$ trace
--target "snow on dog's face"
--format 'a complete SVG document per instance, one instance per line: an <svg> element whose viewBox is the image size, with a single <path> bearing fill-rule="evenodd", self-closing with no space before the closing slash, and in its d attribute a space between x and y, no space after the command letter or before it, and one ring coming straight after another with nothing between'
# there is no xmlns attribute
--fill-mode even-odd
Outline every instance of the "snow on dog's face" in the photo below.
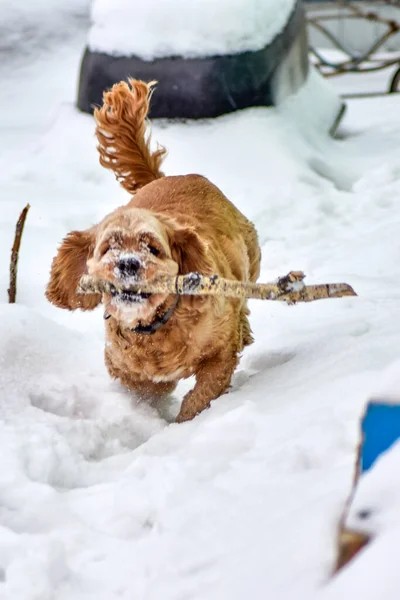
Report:
<svg viewBox="0 0 400 600"><path fill-rule="evenodd" d="M135 208L128 205L113 212L97 225L85 231L73 231L64 239L52 265L50 279L46 292L48 300L60 308L88 310L94 309L99 303L103 302L106 316L110 315L128 327L135 327L139 320L142 324L151 323L155 316L169 309L175 301L175 296L162 294L137 294L127 291L114 294L78 294L77 289L81 276L88 273L95 279L109 281L119 288L164 275L186 274L192 271L209 272L210 268L206 258L207 246L191 226L184 226L166 215L143 209Z"/></svg>
<svg viewBox="0 0 400 600"><path fill-rule="evenodd" d="M179 265L173 258L168 229L151 211L131 208L123 208L108 216L98 227L93 255L87 262L88 273L93 277L111 282L118 288L124 288L137 282L150 280L160 275L178 275ZM107 314L128 325L132 325L138 320L146 322L152 319L160 306L165 304L168 296L163 294L145 294L124 291L113 294L103 294L103 301Z"/></svg>

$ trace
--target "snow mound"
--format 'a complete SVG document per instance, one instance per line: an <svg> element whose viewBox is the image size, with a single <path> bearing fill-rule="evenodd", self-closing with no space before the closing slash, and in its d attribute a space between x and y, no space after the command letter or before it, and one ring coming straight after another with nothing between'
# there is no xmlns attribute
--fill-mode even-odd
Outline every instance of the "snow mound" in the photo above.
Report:
<svg viewBox="0 0 400 600"><path fill-rule="evenodd" d="M2 483L10 477L25 479L48 484L58 488L86 486L94 483L104 470L104 466L116 453L120 456L138 446L163 427L163 421L147 406L136 406L127 392L111 382L104 368L102 341L97 345L89 342L82 334L74 332L39 315L36 311L18 306L0 305L1 336L0 341L0 453L10 468L1 470Z"/></svg>
<svg viewBox="0 0 400 600"><path fill-rule="evenodd" d="M295 0L107 0L94 0L92 14L93 24L89 34L89 46L90 50L116 56L137 56L145 60L171 56L182 56L188 58L239 53L259 50L269 43L282 31L295 4Z"/></svg>
<svg viewBox="0 0 400 600"><path fill-rule="evenodd" d="M400 465L400 444L398 441L392 448L382 454L373 467L359 479L345 523L349 529L362 532L372 536L370 542L332 581L317 600L340 600L351 596L365 600L375 600L380 597L389 600L397 600L399 596L398 552L400 541L400 486L398 476Z"/></svg>

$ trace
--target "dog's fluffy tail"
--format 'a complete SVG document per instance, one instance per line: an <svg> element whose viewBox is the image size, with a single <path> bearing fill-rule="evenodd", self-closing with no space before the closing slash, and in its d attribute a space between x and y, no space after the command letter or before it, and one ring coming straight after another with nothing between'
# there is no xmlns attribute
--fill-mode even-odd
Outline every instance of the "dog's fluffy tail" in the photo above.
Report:
<svg viewBox="0 0 400 600"><path fill-rule="evenodd" d="M114 85L111 90L103 93L103 107L95 109L94 114L97 123L96 134L99 143L98 148L101 166L113 170L117 179L126 190L131 193L150 182L163 176L160 167L166 151L163 147L159 147L154 153L150 149L150 136L146 137L146 121L152 90L155 82L147 83L129 78L128 83L122 82Z"/></svg>

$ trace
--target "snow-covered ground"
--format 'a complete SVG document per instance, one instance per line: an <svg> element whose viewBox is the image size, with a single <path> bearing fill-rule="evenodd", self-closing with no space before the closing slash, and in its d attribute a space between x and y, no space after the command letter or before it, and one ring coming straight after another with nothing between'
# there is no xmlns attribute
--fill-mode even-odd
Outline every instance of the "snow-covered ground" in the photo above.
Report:
<svg viewBox="0 0 400 600"><path fill-rule="evenodd" d="M0 0L0 56L12 61L11 55L21 55L29 56L31 52L45 49L50 50L55 43L65 42L74 38L78 29L87 28L89 23L89 15L91 0Z"/></svg>
<svg viewBox="0 0 400 600"><path fill-rule="evenodd" d="M179 124L154 123L154 137L170 149L164 170L169 174L200 172L216 183L257 226L263 250L262 282L297 268L306 271L309 282L345 281L353 285L360 297L290 307L253 301L251 321L257 342L245 352L229 393L189 424L170 423L189 381L180 385L170 404L154 409L137 403L117 383L110 381L103 364L103 313L71 314L54 308L43 298L50 265L60 239L71 229L85 228L127 199L112 177L97 164L92 117L78 113L73 107L79 61L87 31L83 25L49 49L11 57L0 63L2 91L0 166L0 295L0 599L6 600L244 600L354 599L373 572L372 547L333 583L329 582L338 520L351 484L359 418L369 394L378 386L382 370L399 356L400 284L400 159L399 154L400 116L398 96L351 101L337 141L326 138L322 132L308 135L275 109L252 109L207 122ZM7 306L8 262L15 221L28 200L31 205L21 250L17 306ZM395 561L389 580L396 591L400 579ZM389 558L379 559L377 568L388 568Z"/></svg>

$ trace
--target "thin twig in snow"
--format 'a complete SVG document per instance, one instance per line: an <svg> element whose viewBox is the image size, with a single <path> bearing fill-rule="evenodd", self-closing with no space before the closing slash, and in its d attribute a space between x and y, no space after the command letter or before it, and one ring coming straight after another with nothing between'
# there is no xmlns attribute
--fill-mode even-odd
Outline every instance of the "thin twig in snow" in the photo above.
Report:
<svg viewBox="0 0 400 600"><path fill-rule="evenodd" d="M14 242L12 248L10 264L10 286L8 290L9 303L16 303L17 285L17 273L19 254L22 236L27 215L30 208L29 202L22 211L19 217L17 222L15 231Z"/></svg>

